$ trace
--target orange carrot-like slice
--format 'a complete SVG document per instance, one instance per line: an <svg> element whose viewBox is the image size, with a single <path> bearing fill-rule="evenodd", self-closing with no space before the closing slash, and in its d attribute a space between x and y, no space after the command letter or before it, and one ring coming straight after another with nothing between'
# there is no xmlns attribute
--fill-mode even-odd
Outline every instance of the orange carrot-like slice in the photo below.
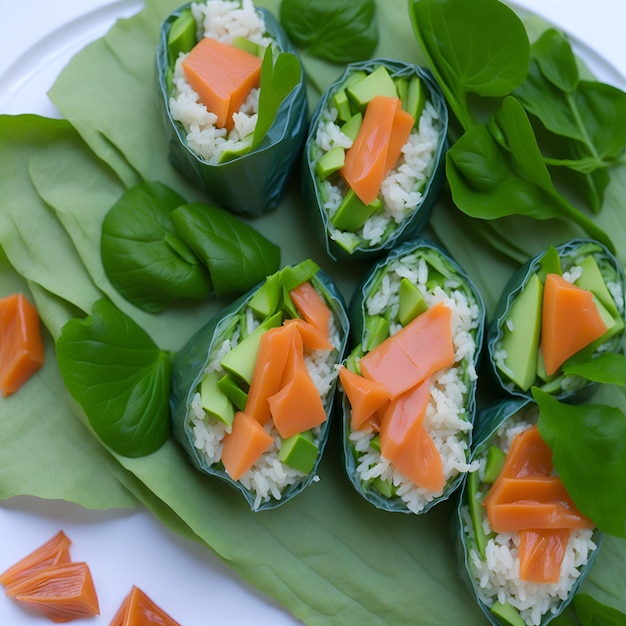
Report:
<svg viewBox="0 0 626 626"><path fill-rule="evenodd" d="M520 561L520 577L524 580L539 582L553 582L559 578L562 558L569 536L570 529L593 528L593 522L580 513L559 477L550 475L552 468L551 451L541 437L537 426L533 425L516 435L513 439L502 470L483 501L491 528L496 532L520 531L519 557Z"/></svg>
<svg viewBox="0 0 626 626"><path fill-rule="evenodd" d="M339 370L339 378L344 391L351 407L351 428L355 430L362 429L363 425L375 415L377 411L389 401L389 392L383 385L365 378L357 374L342 366Z"/></svg>
<svg viewBox="0 0 626 626"><path fill-rule="evenodd" d="M283 373L280 390L268 399L273 422L282 437L286 438L310 429L320 424L326 420L326 413L318 390L307 369L304 357L304 347L299 333L294 333L294 340L287 359Z"/></svg>
<svg viewBox="0 0 626 626"><path fill-rule="evenodd" d="M520 531L520 543L519 547L520 565L520 578L526 581L540 583L558 583L560 576L560 570L571 531L567 529L537 530L530 529Z"/></svg>
<svg viewBox="0 0 626 626"><path fill-rule="evenodd" d="M388 338L362 357L360 363L362 375L385 386L390 391L390 397L394 398L410 389L439 370L454 363L454 348L451 330L451 309L443 303L438 303L414 319L406 326Z"/></svg>
<svg viewBox="0 0 626 626"><path fill-rule="evenodd" d="M357 136L351 148L346 151L344 165L340 170L340 174L364 204L369 205L376 199L385 176L397 161L402 147L406 142L413 126L413 119L411 115L402 110L400 98L379 95L372 98L368 104Z"/></svg>
<svg viewBox="0 0 626 626"><path fill-rule="evenodd" d="M491 496L490 503L487 507L488 519L493 530L497 532L506 532L523 529L590 528L594 525L579 512L560 479L556 476L537 475L523 478L500 477L490 492Z"/></svg>
<svg viewBox="0 0 626 626"><path fill-rule="evenodd" d="M180 626L179 622L176 621L152 600L147 594L137 587L133 585L130 592L125 598L110 624L110 626L147 626L151 625L160 626Z"/></svg>
<svg viewBox="0 0 626 626"><path fill-rule="evenodd" d="M323 403L318 390L307 369L302 358L302 364L296 367L289 381L275 394L269 398L270 408L274 424L282 438L287 438L308 430L323 423L327 418Z"/></svg>
<svg viewBox="0 0 626 626"><path fill-rule="evenodd" d="M508 532L526 529L554 529L561 528L576 529L593 528L594 524L579 512L575 506L566 501L540 502L534 500L520 501L508 503L493 502L487 509L487 514L491 528L496 532Z"/></svg>
<svg viewBox="0 0 626 626"><path fill-rule="evenodd" d="M326 335L317 327L301 318L294 318L292 319L287 319L283 322L285 326L294 325L300 334L304 345L311 350L332 350L334 347Z"/></svg>
<svg viewBox="0 0 626 626"><path fill-rule="evenodd" d="M568 282L559 274L548 274L546 278L543 297L542 320L541 349L547 374L551 375L570 357L603 335L607 328L593 299L592 293Z"/></svg>
<svg viewBox="0 0 626 626"><path fill-rule="evenodd" d="M190 52L182 63L185 76L188 82L197 93L209 112L215 113L217 117L216 126L231 129L234 123L232 115L239 110L252 88L259 86L262 59L240 48L207 37L202 39Z"/></svg>
<svg viewBox="0 0 626 626"><path fill-rule="evenodd" d="M53 565L70 562L70 551L71 541L63 531L59 531L56 535L11 566L0 575L0 582L7 587L14 585L37 572L47 568Z"/></svg>
<svg viewBox="0 0 626 626"><path fill-rule="evenodd" d="M323 299L310 282L306 281L290 291L290 296L293 303L301 316L308 322L320 330L328 340L330 337L330 327L331 311Z"/></svg>
<svg viewBox="0 0 626 626"><path fill-rule="evenodd" d="M39 316L34 306L27 300L23 294L19 293L0 299L0 390L5 397L14 393L37 371L42 367L44 360L44 349L40 326Z"/></svg>
<svg viewBox="0 0 626 626"><path fill-rule="evenodd" d="M533 425L516 435L512 441L503 466L496 480L482 502L484 506L488 506L498 491L501 481L505 478L522 478L530 476L549 476L553 468L551 451L541 436L537 426Z"/></svg>
<svg viewBox="0 0 626 626"><path fill-rule="evenodd" d="M87 564L83 562L70 562L50 566L35 573L14 586L12 593L16 600L34 607L55 623L66 622L81 618L92 617L99 614L99 604L90 570Z"/></svg>
<svg viewBox="0 0 626 626"><path fill-rule="evenodd" d="M227 434L223 439L222 460L225 470L233 480L238 480L261 456L273 444L273 439L258 421L243 411L239 411L234 416L231 433Z"/></svg>
<svg viewBox="0 0 626 626"><path fill-rule="evenodd" d="M282 326L267 330L261 337L249 390L245 407L245 412L261 424L265 424L270 418L270 410L268 398L273 395L280 389L285 365L293 345L297 331L296 326Z"/></svg>
<svg viewBox="0 0 626 626"><path fill-rule="evenodd" d="M400 104L396 110L393 122L392 130L387 149L387 155L385 167L385 176L394 168L401 154L402 149L407 142L412 129L414 125L414 119L412 115L403 109Z"/></svg>
<svg viewBox="0 0 626 626"><path fill-rule="evenodd" d="M381 421L380 438L381 455L391 462L403 475L419 486L439 493L445 485L442 459L431 438L424 428L424 418L430 396L430 379L426 378L412 389L391 401Z"/></svg>

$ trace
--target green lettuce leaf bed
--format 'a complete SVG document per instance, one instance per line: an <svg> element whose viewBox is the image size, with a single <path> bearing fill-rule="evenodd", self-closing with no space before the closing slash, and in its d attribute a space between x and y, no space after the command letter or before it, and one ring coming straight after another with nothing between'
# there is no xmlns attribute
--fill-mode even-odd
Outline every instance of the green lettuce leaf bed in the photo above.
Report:
<svg viewBox="0 0 626 626"><path fill-rule="evenodd" d="M118 22L104 37L91 44L70 61L49 93L65 119L48 119L32 115L0 116L0 188L4 189L0 217L0 294L26 290L34 301L48 331L46 366L18 393L0 402L0 498L27 495L71 501L90 509L146 507L169 528L209 548L250 583L271 596L307 624L483 625L483 616L457 574L455 543L449 534L453 503L444 503L422 517L380 512L363 500L350 486L341 465L338 432L328 446L319 473L321 480L283 508L253 514L232 489L195 471L178 446L171 441L149 456L133 459L118 456L105 448L90 431L87 420L64 387L56 365L53 343L69 318L87 315L96 301L105 296L144 328L161 349L177 351L194 331L227 303L227 299L211 299L199 305L172 307L158 316L140 311L118 295L106 278L99 254L99 233L104 215L125 189L143 180L158 180L171 186L190 202L203 196L168 163L166 140L155 102L154 57L161 19L180 4L173 0L147 0L145 9L135 16ZM445 193L431 219L431 228L476 283L490 311L515 264L479 242L482 224L461 215L445 200ZM334 265L309 237L295 181L278 210L253 221L258 230L281 245L283 265L312 258L335 279L346 300L367 266L360 264ZM581 591L625 613L626 542L609 537ZM376 54L418 63L424 62L406 16L405 2L379 3L378 15L380 39ZM564 239L576 234L559 224L539 229L534 222L513 218L489 225L494 233L532 255L558 234ZM626 262L626 213L617 209L626 192L626 165L615 170L598 223L612 235L622 263ZM342 67L306 57L304 66L314 79L309 88L310 105L315 105L321 90L341 73ZM277 13L279 1L258 2Z"/></svg>

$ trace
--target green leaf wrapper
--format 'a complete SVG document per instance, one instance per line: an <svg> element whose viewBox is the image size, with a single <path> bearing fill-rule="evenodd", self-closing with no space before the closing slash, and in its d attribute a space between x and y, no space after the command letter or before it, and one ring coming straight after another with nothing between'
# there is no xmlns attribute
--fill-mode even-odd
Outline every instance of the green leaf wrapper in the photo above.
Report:
<svg viewBox="0 0 626 626"><path fill-rule="evenodd" d="M236 213L252 216L258 216L278 206L286 188L293 164L299 154L306 136L308 111L305 80L303 71L297 85L281 103L274 120L260 144L249 152L228 161L212 164L199 156L187 144L183 127L173 119L169 107L169 95L171 76L168 51L168 35L173 23L191 4L187 4L173 12L162 22L156 58L160 109L168 138L169 158L173 165L208 194L213 202ZM257 12L263 17L268 34L274 38L279 50L297 55L296 50L280 25L271 13L263 8L257 8Z"/></svg>
<svg viewBox="0 0 626 626"><path fill-rule="evenodd" d="M408 268L412 255L418 260L410 265L412 271L419 275L416 265L422 260L429 266L424 296L431 297L433 290L446 292L446 300L457 289L460 293L458 300L465 300L475 319L467 334L475 346L473 353L469 351L452 367L460 369L460 380L464 383L463 408L457 417L468 422L468 428L459 434L459 444L468 446L464 451L465 461L469 462L472 429L476 408L476 395L477 378L474 374L477 368L483 342L485 311L483 300L470 278L439 244L422 237L405 242L393 250L373 266L355 292L350 304L351 337L352 344L356 346L345 362L349 369L354 368L350 361L358 362L358 356L367 352L366 341L371 340L368 322L367 300L375 293L379 294L390 286L381 288L382 281L399 261ZM420 511L412 510L398 494L384 495L378 488L375 480L363 480L357 473L359 461L355 446L351 438L351 412L349 402L343 389L339 386L343 426L343 453L346 472L355 489L368 501L381 510L409 513L425 513L438 503L448 499L459 486L463 477L464 472L453 472L448 477L442 493L423 503ZM397 305L385 305L379 315L397 325ZM411 278L414 285L418 280Z"/></svg>
<svg viewBox="0 0 626 626"><path fill-rule="evenodd" d="M182 446L194 466L200 471L223 480L240 492L253 510L257 511L275 508L282 505L302 491L316 479L316 472L330 432L330 420L336 383L334 378L324 403L327 419L320 427L316 440L318 451L314 466L309 474L304 475L295 482L283 489L280 499L270 498L255 506L256 495L239 481L233 480L225 471L220 461L210 465L194 444L195 437L190 419L192 401L202 379L213 352L224 339L230 339L237 324L262 286L267 285L267 280L233 302L194 335L178 353L174 362L170 403L173 436ZM335 349L331 354L334 363L341 363L348 338L349 324L344 301L331 279L319 269L309 280L331 309L337 334ZM283 307L283 318L293 317ZM289 290L286 280L285 289Z"/></svg>
<svg viewBox="0 0 626 626"><path fill-rule="evenodd" d="M531 386L525 389L514 383L504 371L497 365L507 321L511 317L512 303L536 275L544 279L546 273L554 272L554 263L558 263L564 272L591 256L596 262L605 283L614 285L612 290L622 294L615 299L615 319L617 324L615 332L606 338L601 338L571 357L550 377L542 379L537 375L531 384L538 387L559 399L579 399L589 393L594 382L614 383L623 373L624 363L621 355L624 336L624 294L626 290L626 279L622 266L613 254L599 242L584 238L570 240L552 249L545 250L529 260L512 275L500 296L488 329L487 342L489 368L499 388L507 394L532 399ZM616 353L615 359L609 357L609 353Z"/></svg>
<svg viewBox="0 0 626 626"><path fill-rule="evenodd" d="M330 85L323 94L312 116L303 157L302 190L304 204L313 225L313 234L334 260L353 260L379 257L396 245L416 235L426 224L444 180L444 167L447 144L448 112L444 97L429 71L413 64L384 58L349 64L340 78ZM357 72L371 73L380 66L385 66L392 79L408 79L418 75L426 89L427 98L439 116L439 142L434 152L431 174L420 189L422 196L418 204L410 209L400 223L393 225L380 242L371 244L359 236L360 241L350 252L331 237L331 232L345 233L332 228L329 212L324 206L326 193L315 170L315 166L322 152L317 143L316 135L320 124L331 107L333 96L344 87Z"/></svg>
<svg viewBox="0 0 626 626"><path fill-rule="evenodd" d="M500 619L490 610L490 606L480 596L481 586L474 574L473 560L470 551L477 554L479 550L469 511L469 494L474 489L481 489L481 484L475 487L470 487L471 479L478 478L478 474L471 474L464 480L460 490L455 522L459 573L470 589L489 622L495 626L509 626L510 622ZM537 422L537 407L530 399L518 397L499 402L480 412L477 418L472 449L472 460L475 461L485 455L488 447L493 442L499 428L509 421L511 427L520 420L531 424ZM602 540L602 533L595 528L591 539L598 547L590 553L586 563L579 567L579 575L574 582L565 599L559 599L553 611L549 610L542 615L540 626L544 626L561 614L574 597L589 571L599 551ZM484 508L479 505L476 509L482 512Z"/></svg>

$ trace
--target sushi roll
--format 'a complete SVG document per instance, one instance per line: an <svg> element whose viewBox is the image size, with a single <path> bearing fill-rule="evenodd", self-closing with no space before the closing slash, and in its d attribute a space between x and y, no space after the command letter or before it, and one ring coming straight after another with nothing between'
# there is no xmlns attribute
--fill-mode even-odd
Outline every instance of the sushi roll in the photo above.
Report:
<svg viewBox="0 0 626 626"><path fill-rule="evenodd" d="M355 294L350 306L352 340L356 344L339 370L339 386L343 419L343 449L346 472L355 489L369 502L384 510L420 514L451 495L471 466L469 459L477 380L477 366L483 338L484 306L481 297L464 271L435 243L421 238L403 243L375 265Z"/></svg>
<svg viewBox="0 0 626 626"><path fill-rule="evenodd" d="M329 420L337 378L336 364L342 361L348 333L348 320L343 301L330 279L310 259L295 266L286 266L232 304L192 337L175 358L171 400L172 432L199 471L220 478L240 491L253 511L273 508L286 502L318 478L315 474L329 434Z"/></svg>
<svg viewBox="0 0 626 626"><path fill-rule="evenodd" d="M294 161L300 152L306 136L308 112L304 74L295 49L280 25L269 11L254 6L251 0L207 0L184 5L169 15L162 23L157 55L157 68L161 105L168 142L170 160L181 172L204 189L213 202L236 213L257 216L277 206L282 196Z"/></svg>
<svg viewBox="0 0 626 626"><path fill-rule="evenodd" d="M530 399L514 398L485 409L478 417L472 460L479 468L468 476L462 488L457 513L457 524L462 570L480 606L491 624L505 626L543 626L560 614L575 594L596 556L601 540L601 534L590 520L579 511L553 468L551 450L542 439L537 427L538 407Z"/></svg>
<svg viewBox="0 0 626 626"><path fill-rule="evenodd" d="M379 257L395 245L415 235L426 223L443 181L448 117L445 100L431 74L421 67L387 59L375 59L348 65L342 76L325 91L313 115L304 151L302 185L304 199L318 239L332 258L342 260Z"/></svg>
<svg viewBox="0 0 626 626"><path fill-rule="evenodd" d="M560 399L580 397L593 383L584 375L585 371L602 370L602 356L621 351L624 333L624 299L625 275L619 261L600 243L586 239L574 239L556 247L551 247L531 259L513 275L502 293L488 331L488 349L490 365L497 382L506 393L516 396L531 398L531 387L536 386Z"/></svg>

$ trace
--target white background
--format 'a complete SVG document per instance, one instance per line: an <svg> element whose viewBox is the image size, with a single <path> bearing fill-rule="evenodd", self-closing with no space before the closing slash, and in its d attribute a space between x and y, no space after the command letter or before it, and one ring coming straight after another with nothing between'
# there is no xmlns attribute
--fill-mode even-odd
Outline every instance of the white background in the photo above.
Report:
<svg viewBox="0 0 626 626"><path fill-rule="evenodd" d="M72 558L89 562L95 580L102 614L98 618L73 622L77 625L107 626L133 583L141 588L184 626L201 626L208 624L235 626L247 624L280 626L299 623L279 606L246 584L210 552L169 532L145 511L126 514L91 512L63 502L50 502L22 497L0 503L0 572L63 528L73 542ZM91 40L103 35L116 18L133 14L143 6L141 0L122 0L112 3L105 0L56 0L52 2L23 0L11 3L10 16L5 12L0 20L0 113L36 113L52 116L59 115L44 95L70 56ZM567 31L601 78L622 88L626 86L626 48L623 43L626 21L626 0L520 0L516 4L533 10ZM0 624L8 626L36 626L50 623L0 593Z"/></svg>

